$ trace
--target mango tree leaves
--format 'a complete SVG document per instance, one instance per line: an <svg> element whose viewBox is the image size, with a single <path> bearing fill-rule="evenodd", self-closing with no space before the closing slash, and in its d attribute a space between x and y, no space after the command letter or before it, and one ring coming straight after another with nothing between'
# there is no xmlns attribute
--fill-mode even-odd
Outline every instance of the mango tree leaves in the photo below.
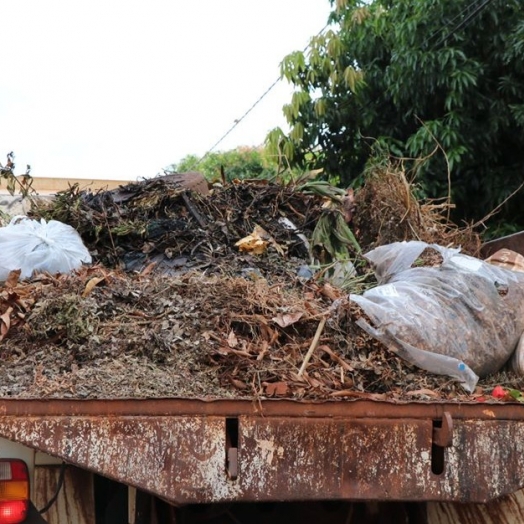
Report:
<svg viewBox="0 0 524 524"><path fill-rule="evenodd" d="M337 180L344 186L358 182L377 149L405 158L425 158L410 163L416 170L421 193L431 198L448 196L450 181L452 196L456 206L454 220L483 218L521 184L524 150L521 145L524 128L524 3L518 0L497 3L485 9L475 9L469 0L408 0L401 2L386 0L332 0L331 24L327 31L312 38L308 50L293 52L282 60L281 73L294 87L291 102L283 109L291 131L274 130L268 134L267 143L273 154L284 155L291 166L313 169L322 168L324 177ZM493 220L509 220L524 227L524 195L521 191Z"/></svg>

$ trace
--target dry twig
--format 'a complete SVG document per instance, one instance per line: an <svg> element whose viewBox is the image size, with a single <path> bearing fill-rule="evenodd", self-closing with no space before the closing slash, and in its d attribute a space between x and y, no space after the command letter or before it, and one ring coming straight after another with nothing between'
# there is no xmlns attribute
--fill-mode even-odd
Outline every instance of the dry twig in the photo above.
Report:
<svg viewBox="0 0 524 524"><path fill-rule="evenodd" d="M327 320L327 316L324 316L320 321L313 339L299 371L297 376L301 377L307 366L311 358L311 357L317 346L324 327Z"/></svg>

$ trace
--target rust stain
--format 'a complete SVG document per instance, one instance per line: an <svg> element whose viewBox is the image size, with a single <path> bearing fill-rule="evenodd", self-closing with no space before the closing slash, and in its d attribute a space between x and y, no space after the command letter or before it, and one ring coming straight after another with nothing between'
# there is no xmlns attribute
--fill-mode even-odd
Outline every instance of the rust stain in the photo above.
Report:
<svg viewBox="0 0 524 524"><path fill-rule="evenodd" d="M28 404L28 413L19 413L18 403L2 402L7 415L0 416L0 436L59 457L69 463L157 495L178 504L237 501L316 500L426 500L484 502L518 490L524 485L520 472L524 469L524 417L516 418L521 406L492 406L496 419L486 413L486 407L418 404L394 405L365 402L311 404L270 402L259 405L239 401L211 403L168 400L142 403L139 407L127 401L103 402L68 402L69 408L61 401ZM233 480L228 476L226 422L232 416L238 419L238 474ZM453 415L453 439L445 439L447 447L436 445L434 421L441 420L445 410ZM435 472L435 458L442 462L442 471ZM195 408L195 414L181 414ZM97 406L102 413L93 414Z"/></svg>
<svg viewBox="0 0 524 524"><path fill-rule="evenodd" d="M85 400L72 399L0 399L0 414L24 416L28 415L93 416L109 415L130 416L189 415L232 416L245 415L256 416L317 417L390 418L429 419L442 418L443 412L449 412L453 419L485 419L524 420L524 405L520 403L454 403L418 402L400 403L384 401L358 400L308 402L279 399L263 400L259 401L232 399L209 400L193 399L98 399Z"/></svg>

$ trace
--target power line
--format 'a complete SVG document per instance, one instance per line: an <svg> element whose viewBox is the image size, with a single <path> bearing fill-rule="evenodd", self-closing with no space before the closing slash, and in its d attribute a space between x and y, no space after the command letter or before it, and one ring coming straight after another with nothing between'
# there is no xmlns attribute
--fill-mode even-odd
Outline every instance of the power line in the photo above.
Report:
<svg viewBox="0 0 524 524"><path fill-rule="evenodd" d="M249 108L239 119L235 120L234 124L228 129L212 147L207 150L205 154L201 157L193 164L191 169L193 169L201 163L219 144L223 142L226 137L245 119L253 110L272 90L281 80L281 76L279 76L266 90ZM330 21L314 36L316 37L320 36L326 29L330 25ZM311 45L311 38L310 40L303 50L302 52L306 52Z"/></svg>
<svg viewBox="0 0 524 524"><path fill-rule="evenodd" d="M493 0L484 0L484 2L479 5L468 15L453 28L451 32L446 35L443 35L439 41L431 48L436 49L452 36L460 30L468 26ZM468 10L477 2L474 2L465 9ZM456 16L454 20L457 18Z"/></svg>
<svg viewBox="0 0 524 524"><path fill-rule="evenodd" d="M479 5L478 0L475 0L468 5L453 18L448 25L452 25L456 21L461 20L453 27L450 32L442 36L431 48L433 51L445 42L460 30L468 26L493 0L484 0ZM207 150L205 154L198 159L192 166L192 170L205 159L216 147L222 143L225 139L253 110L273 89L281 80L281 76L279 76L239 119L235 120L234 124L223 134L215 144ZM440 33L443 33L444 28L436 31L423 43L422 47L424 47ZM320 36L330 24L329 22L317 33L316 37ZM305 52L311 45L311 38L302 52Z"/></svg>
<svg viewBox="0 0 524 524"><path fill-rule="evenodd" d="M205 154L199 161L198 164L221 143L251 112L269 93L277 84L281 79L279 76L270 86L252 105L242 116L241 118L237 119L234 123L229 129Z"/></svg>
<svg viewBox="0 0 524 524"><path fill-rule="evenodd" d="M457 14L455 15L453 19L446 23L446 26L452 26L453 28L447 35L443 35L431 48L433 50L443 43L460 29L471 22L474 16L475 16L492 0L484 0L484 4L481 5L479 11L478 0L475 0L469 4ZM433 40L443 32L445 28L440 28L433 32L423 43L421 47L424 48ZM474 11L471 14L467 15L467 13L472 10ZM466 16L466 18L462 17Z"/></svg>

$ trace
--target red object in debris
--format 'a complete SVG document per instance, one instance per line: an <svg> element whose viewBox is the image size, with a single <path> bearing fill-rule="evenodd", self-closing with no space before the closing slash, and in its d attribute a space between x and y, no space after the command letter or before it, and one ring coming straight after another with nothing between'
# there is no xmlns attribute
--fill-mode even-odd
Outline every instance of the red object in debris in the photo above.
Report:
<svg viewBox="0 0 524 524"><path fill-rule="evenodd" d="M492 396L495 398L502 399L506 397L507 395L507 393L505 389L499 385L496 385L492 392Z"/></svg>

